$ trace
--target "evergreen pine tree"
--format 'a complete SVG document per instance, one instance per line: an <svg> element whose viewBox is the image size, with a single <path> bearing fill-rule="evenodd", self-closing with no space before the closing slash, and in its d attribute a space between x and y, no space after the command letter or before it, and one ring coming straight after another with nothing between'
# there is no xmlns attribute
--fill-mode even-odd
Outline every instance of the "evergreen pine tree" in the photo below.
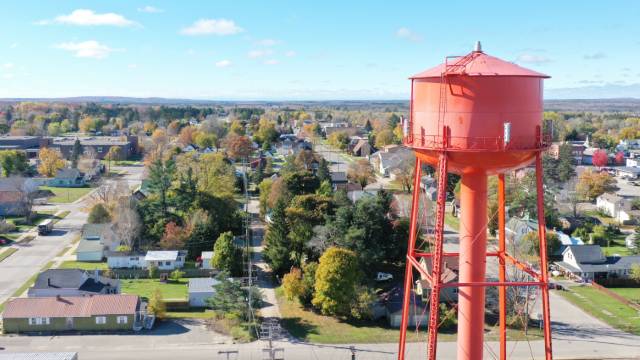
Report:
<svg viewBox="0 0 640 360"><path fill-rule="evenodd" d="M267 261L275 273L281 275L287 272L290 268L292 264L289 252L291 247L290 241L288 237L288 228L285 211L286 207L284 201L279 200L276 204L271 214L271 222L265 236L265 242L266 246L264 252Z"/></svg>
<svg viewBox="0 0 640 360"><path fill-rule="evenodd" d="M80 142L79 139L76 139L73 146L71 156L70 155L71 164L72 168L77 168L78 161L80 156L82 152L82 147Z"/></svg>
<svg viewBox="0 0 640 360"><path fill-rule="evenodd" d="M327 159L321 158L316 175L317 176L319 181L321 182L326 181L331 181L330 169L329 168Z"/></svg>

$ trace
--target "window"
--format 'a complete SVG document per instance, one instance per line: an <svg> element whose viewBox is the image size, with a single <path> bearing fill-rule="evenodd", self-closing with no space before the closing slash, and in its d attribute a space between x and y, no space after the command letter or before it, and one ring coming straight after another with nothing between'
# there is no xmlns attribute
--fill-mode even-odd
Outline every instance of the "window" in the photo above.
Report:
<svg viewBox="0 0 640 360"><path fill-rule="evenodd" d="M102 153L103 151L103 147L99 146L101 147L97 147L96 151L99 153Z"/></svg>
<svg viewBox="0 0 640 360"><path fill-rule="evenodd" d="M46 317L38 317L34 318L29 318L28 321L29 325L49 325L50 323L50 318Z"/></svg>
<svg viewBox="0 0 640 360"><path fill-rule="evenodd" d="M104 316L98 316L95 318L96 324L106 324L106 317Z"/></svg>
<svg viewBox="0 0 640 360"><path fill-rule="evenodd" d="M169 261L165 261L165 265L168 266L172 265L171 264L171 262Z"/></svg>
<svg viewBox="0 0 640 360"><path fill-rule="evenodd" d="M128 320L128 317L126 316L118 316L117 319L117 324L127 324Z"/></svg>

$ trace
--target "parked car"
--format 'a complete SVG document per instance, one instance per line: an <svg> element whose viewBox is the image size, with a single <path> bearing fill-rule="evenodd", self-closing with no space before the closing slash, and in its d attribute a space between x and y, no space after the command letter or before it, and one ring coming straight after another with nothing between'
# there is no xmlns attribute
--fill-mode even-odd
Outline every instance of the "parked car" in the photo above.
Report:
<svg viewBox="0 0 640 360"><path fill-rule="evenodd" d="M376 281L386 281L391 280L393 279L393 275L389 273L382 272L378 272L376 276Z"/></svg>
<svg viewBox="0 0 640 360"><path fill-rule="evenodd" d="M38 234L41 235L46 235L50 233L53 229L54 225L54 223L53 219L47 219L38 225Z"/></svg>

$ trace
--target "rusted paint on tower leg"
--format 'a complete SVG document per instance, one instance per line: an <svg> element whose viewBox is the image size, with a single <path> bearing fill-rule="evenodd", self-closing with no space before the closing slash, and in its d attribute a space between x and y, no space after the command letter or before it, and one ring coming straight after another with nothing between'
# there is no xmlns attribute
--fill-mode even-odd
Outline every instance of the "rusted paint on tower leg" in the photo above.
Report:
<svg viewBox="0 0 640 360"><path fill-rule="evenodd" d="M415 164L413 189L413 193L409 235L407 256L414 258L416 238L418 230L418 217L420 193L421 170L422 164L421 160L417 157ZM400 329L400 335L398 359L401 360L405 360L406 330L407 332L408 319L410 304L410 295L412 287L412 264L407 259L406 263L404 287L403 308Z"/></svg>
<svg viewBox="0 0 640 360"><path fill-rule="evenodd" d="M499 282L506 282L506 263L505 259L506 245L506 233L505 229L506 223L505 204L506 206L505 191L505 174L498 174L498 218L499 226L498 230L499 242L498 256L499 264ZM500 332L500 360L506 360L506 293L507 289L503 286L498 288L499 294L499 310Z"/></svg>
<svg viewBox="0 0 640 360"><path fill-rule="evenodd" d="M548 280L547 257L546 226L545 222L544 199L542 157L540 151L536 155L536 171L537 201L538 230L540 249L540 260L541 280L542 284L541 289L543 304L544 340L545 346L545 360L552 360L552 350L551 331L550 314L549 295Z"/></svg>

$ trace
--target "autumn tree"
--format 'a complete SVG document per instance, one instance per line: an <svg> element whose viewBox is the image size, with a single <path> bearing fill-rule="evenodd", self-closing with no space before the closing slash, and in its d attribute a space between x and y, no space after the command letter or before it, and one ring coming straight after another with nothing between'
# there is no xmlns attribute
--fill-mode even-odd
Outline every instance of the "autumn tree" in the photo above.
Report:
<svg viewBox="0 0 640 360"><path fill-rule="evenodd" d="M149 299L149 302L147 306L147 311L152 314L158 319L163 319L166 315L166 306L161 290L158 288L156 288Z"/></svg>
<svg viewBox="0 0 640 360"><path fill-rule="evenodd" d="M164 249L169 250L182 249L189 235L187 231L182 227L172 221L165 224L165 230L162 237L160 241L160 246Z"/></svg>
<svg viewBox="0 0 640 360"><path fill-rule="evenodd" d="M360 184L364 188L370 183L375 181L375 176L374 171L367 159L359 159L350 164L348 170L347 175L350 181Z"/></svg>
<svg viewBox="0 0 640 360"><path fill-rule="evenodd" d="M232 158L237 160L242 159L247 157L251 154L252 150L252 142L247 136L243 136L230 133L225 139L224 143L228 154Z"/></svg>
<svg viewBox="0 0 640 360"><path fill-rule="evenodd" d="M65 167L66 162L62 158L59 152L55 150L48 148L42 148L39 153L39 157L40 163L38 166L38 172L42 175L46 177L54 177L57 171Z"/></svg>
<svg viewBox="0 0 640 360"><path fill-rule="evenodd" d="M118 146L111 146L106 156L106 158L108 162L108 172L110 172L111 168L111 162L120 158L121 154L121 148Z"/></svg>
<svg viewBox="0 0 640 360"><path fill-rule="evenodd" d="M131 203L127 197L126 201L119 201L113 211L113 219L111 225L111 231L114 235L115 239L119 240L121 244L133 250L136 241L139 237L142 229L142 225L140 217L137 211L131 206Z"/></svg>
<svg viewBox="0 0 640 360"><path fill-rule="evenodd" d="M315 292L312 303L323 315L340 315L345 316L350 314L351 310L351 304L356 295L356 287L360 281L361 275L356 256L353 251L335 247L331 247L320 257L318 267L315 276Z"/></svg>
<svg viewBox="0 0 640 360"><path fill-rule="evenodd" d="M613 191L615 188L615 180L607 172L596 172L589 169L584 171L580 174L576 188L577 192L585 199L593 200L599 196L606 192Z"/></svg>
<svg viewBox="0 0 640 360"><path fill-rule="evenodd" d="M289 301L298 300L302 296L303 296L305 291L302 272L299 268L292 268L289 273L284 275L282 281L282 285L285 296Z"/></svg>
<svg viewBox="0 0 640 360"><path fill-rule="evenodd" d="M592 160L593 165L597 166L598 167L603 167L607 165L608 163L608 155L606 151L604 150L596 150L593 155Z"/></svg>
<svg viewBox="0 0 640 360"><path fill-rule="evenodd" d="M327 139L329 144L332 146L341 150L345 150L346 149L348 144L349 144L349 137L347 133L343 131L337 131L330 134Z"/></svg>
<svg viewBox="0 0 640 360"><path fill-rule="evenodd" d="M381 148L387 145L389 145L395 143L395 137L392 129L384 129L376 134L375 139L375 147L377 148Z"/></svg>
<svg viewBox="0 0 640 360"><path fill-rule="evenodd" d="M625 161L624 152L620 151L616 153L615 158L615 164L618 165L623 165Z"/></svg>

